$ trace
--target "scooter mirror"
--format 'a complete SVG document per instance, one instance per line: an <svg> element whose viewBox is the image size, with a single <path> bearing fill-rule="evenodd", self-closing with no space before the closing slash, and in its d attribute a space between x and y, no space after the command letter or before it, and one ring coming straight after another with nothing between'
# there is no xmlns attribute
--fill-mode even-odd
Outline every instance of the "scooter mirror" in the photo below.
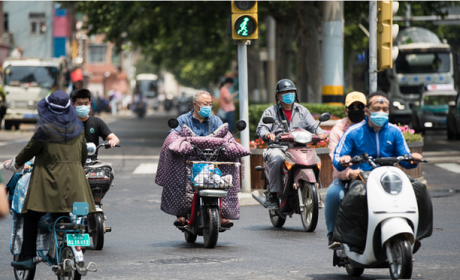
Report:
<svg viewBox="0 0 460 280"><path fill-rule="evenodd" d="M275 119L272 117L264 117L262 120L263 123L266 124L270 124L275 123Z"/></svg>
<svg viewBox="0 0 460 280"><path fill-rule="evenodd" d="M177 128L179 125L179 123L177 119L176 118L172 118L168 120L168 126L173 129Z"/></svg>
<svg viewBox="0 0 460 280"><path fill-rule="evenodd" d="M328 113L324 113L320 115L319 120L321 122L322 122L326 121L330 119L330 114Z"/></svg>
<svg viewBox="0 0 460 280"><path fill-rule="evenodd" d="M91 156L95 154L97 149L95 144L93 143L86 143L87 148L87 152L88 156Z"/></svg>
<svg viewBox="0 0 460 280"><path fill-rule="evenodd" d="M242 131L245 130L245 129L247 125L245 121L243 120L241 120L236 123L236 127L238 131Z"/></svg>

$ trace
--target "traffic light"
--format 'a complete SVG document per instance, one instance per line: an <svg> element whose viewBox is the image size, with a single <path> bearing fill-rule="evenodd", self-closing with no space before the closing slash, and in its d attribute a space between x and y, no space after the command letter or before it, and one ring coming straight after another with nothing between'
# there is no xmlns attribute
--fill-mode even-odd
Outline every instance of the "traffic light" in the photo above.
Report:
<svg viewBox="0 0 460 280"><path fill-rule="evenodd" d="M257 1L231 1L232 9L232 39L238 40L253 39L258 39L258 29L257 6Z"/></svg>
<svg viewBox="0 0 460 280"><path fill-rule="evenodd" d="M393 17L396 13L399 7L399 3L391 1L378 1L378 8L377 41L377 68L380 70L393 67L393 63L396 59L399 51L397 47L393 47L393 42L397 35L400 27L396 24L393 25Z"/></svg>

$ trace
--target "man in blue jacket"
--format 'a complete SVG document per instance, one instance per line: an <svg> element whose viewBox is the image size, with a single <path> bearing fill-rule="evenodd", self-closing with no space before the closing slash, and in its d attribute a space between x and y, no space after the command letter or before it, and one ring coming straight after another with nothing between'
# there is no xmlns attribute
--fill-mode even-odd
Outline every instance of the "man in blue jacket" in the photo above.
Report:
<svg viewBox="0 0 460 280"><path fill-rule="evenodd" d="M339 163L349 162L352 157L366 153L374 158L389 157L396 157L410 154L415 159L422 159L422 155L418 153L410 153L410 151L400 129L396 126L388 122L389 109L390 101L385 93L379 91L369 94L365 111L367 117L365 122L359 123L352 126L347 130L341 139L334 152L333 163L339 172L347 168ZM351 166L352 169L360 169L364 171L373 170L370 165L364 163ZM404 162L400 162L401 166L407 169L415 168L417 164Z"/></svg>
<svg viewBox="0 0 460 280"><path fill-rule="evenodd" d="M213 102L211 94L205 91L199 91L194 94L193 103L194 108L189 112L179 116L177 119L180 125L175 129L171 129L170 133L175 130L180 132L183 124L185 124L194 132L196 136L207 136L213 132L223 124L222 120L218 117L211 114L211 111L213 106Z"/></svg>
<svg viewBox="0 0 460 280"><path fill-rule="evenodd" d="M333 165L338 171L342 171L348 167L340 165L342 163L349 162L352 157L366 153L374 158L389 157L396 157L406 155L410 155L415 159L422 159L422 155L418 153L411 154L400 128L388 122L389 109L390 103L388 96L384 93L379 91L369 94L367 100L367 104L365 109L366 119L364 122L358 123L348 128L340 140L334 152L333 159ZM365 163L359 164L350 164L350 168L366 171L372 170L371 166ZM415 168L418 165L411 162L399 162L401 166L407 169ZM339 243L335 242L328 248L333 249L339 246Z"/></svg>

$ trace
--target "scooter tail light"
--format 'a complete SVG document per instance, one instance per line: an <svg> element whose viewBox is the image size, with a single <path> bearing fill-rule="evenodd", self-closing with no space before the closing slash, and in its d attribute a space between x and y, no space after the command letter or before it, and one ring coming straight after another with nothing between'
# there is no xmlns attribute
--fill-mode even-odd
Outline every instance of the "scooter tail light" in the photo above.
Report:
<svg viewBox="0 0 460 280"><path fill-rule="evenodd" d="M322 167L321 162L317 163L316 165L319 171L320 169L321 171L321 165Z"/></svg>
<svg viewBox="0 0 460 280"><path fill-rule="evenodd" d="M287 170L289 170L296 164L294 163L289 161L285 161L285 163Z"/></svg>
<svg viewBox="0 0 460 280"><path fill-rule="evenodd" d="M76 246L76 250L78 251L81 251L81 246Z"/></svg>

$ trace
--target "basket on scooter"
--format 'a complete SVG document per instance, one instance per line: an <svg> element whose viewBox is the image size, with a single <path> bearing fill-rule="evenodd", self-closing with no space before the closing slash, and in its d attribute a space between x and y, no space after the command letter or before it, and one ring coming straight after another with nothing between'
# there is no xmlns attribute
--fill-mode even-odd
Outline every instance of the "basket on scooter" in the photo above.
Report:
<svg viewBox="0 0 460 280"><path fill-rule="evenodd" d="M210 189L230 189L233 185L233 176L229 174L223 175L217 164L211 163L192 163L191 171L191 175L190 179L196 189Z"/></svg>
<svg viewBox="0 0 460 280"><path fill-rule="evenodd" d="M102 199L111 187L114 177L112 169L109 165L105 165L101 166L93 166L85 167L86 176L87 176L94 199L97 201Z"/></svg>

